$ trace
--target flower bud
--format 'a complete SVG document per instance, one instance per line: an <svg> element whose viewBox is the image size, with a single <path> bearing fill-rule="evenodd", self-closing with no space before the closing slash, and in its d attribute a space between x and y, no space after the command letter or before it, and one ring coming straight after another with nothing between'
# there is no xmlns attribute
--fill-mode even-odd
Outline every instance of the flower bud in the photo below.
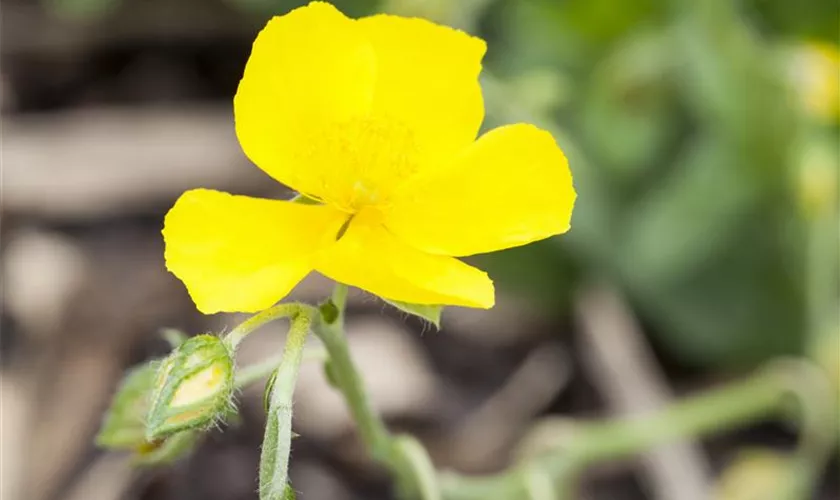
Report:
<svg viewBox="0 0 840 500"><path fill-rule="evenodd" d="M807 115L822 121L836 122L840 115L840 51L836 45L825 43L803 43L791 49L788 66L789 76L795 91Z"/></svg>
<svg viewBox="0 0 840 500"><path fill-rule="evenodd" d="M233 361L230 352L220 339L211 335L200 335L187 340L165 359L158 370L151 407L147 417L145 437L151 441L165 437L177 431L207 427L224 416L230 410L233 387Z"/></svg>
<svg viewBox="0 0 840 500"><path fill-rule="evenodd" d="M145 433L146 415L150 406L150 396L153 389L160 361L156 360L145 364L132 368L123 379L105 417L101 428L96 438L97 445L104 448L119 449L135 449L146 444Z"/></svg>

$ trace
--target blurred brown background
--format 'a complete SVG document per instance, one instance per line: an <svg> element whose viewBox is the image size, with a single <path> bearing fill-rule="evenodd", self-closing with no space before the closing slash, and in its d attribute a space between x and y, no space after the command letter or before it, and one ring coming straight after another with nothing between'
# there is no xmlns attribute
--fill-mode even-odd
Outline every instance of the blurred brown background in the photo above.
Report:
<svg viewBox="0 0 840 500"><path fill-rule="evenodd" d="M651 411L698 389L724 384L781 355L812 355L840 385L840 317L820 312L820 304L838 305L836 195L838 147L836 114L830 104L837 69L803 51L806 43L838 44L840 8L836 1L494 0L342 0L336 5L352 17L379 11L418 15L465 29L489 41L484 87L490 125L525 120L550 129L569 156L579 195L572 231L566 236L476 259L500 285L494 310L447 309L439 332L361 293L350 297L349 338L376 407L394 427L420 436L438 466L477 474L504 468L539 417L612 417ZM269 197L290 197L246 160L234 137L231 101L253 38L268 17L304 3L284 0L3 0L0 57L2 124L2 335L0 499L7 500L255 500L256 474L264 421L260 387L240 394L240 420L209 434L191 456L170 467L135 471L126 456L95 449L92 443L103 413L125 368L168 351L159 329L172 326L194 334L229 327L241 317L198 315L181 283L165 271L160 233L163 216L182 190L200 186ZM758 498L785 464L776 459L795 444L794 430L770 420L698 442L675 444L631 461L589 471L580 498L681 500ZM316 362L303 368L296 398L291 480L303 500L390 499L388 478L365 456L340 398L328 387ZM282 349L282 327L272 327L244 343L241 364ZM314 275L294 291L294 298L314 302L329 294L329 282ZM839 496L836 458L827 471L818 499ZM830 207L818 223L802 205ZM822 95L811 84L822 75Z"/></svg>

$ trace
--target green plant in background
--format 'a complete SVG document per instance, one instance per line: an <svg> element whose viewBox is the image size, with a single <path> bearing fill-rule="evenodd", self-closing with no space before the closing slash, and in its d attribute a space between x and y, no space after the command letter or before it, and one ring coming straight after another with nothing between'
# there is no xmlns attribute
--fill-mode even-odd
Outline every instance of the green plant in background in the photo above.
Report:
<svg viewBox="0 0 840 500"><path fill-rule="evenodd" d="M840 433L836 409L840 388L837 372L838 307L837 204L837 179L837 97L823 91L822 107L798 104L809 89L786 76L789 68L803 63L798 49L771 47L741 22L734 6L724 0L701 2L474 2L390 2L393 12L425 14L472 31L477 18L497 34L507 52L491 53L482 82L491 124L531 121L549 130L569 156L579 196L573 230L567 237L473 258L506 284L532 293L534 301L551 307L567 302L576 281L604 277L619 284L649 322L660 343L691 365L750 366L779 354L810 353L825 369L805 358L773 362L746 379L685 400L635 421L573 422L571 438L547 443L542 452L490 477L468 477L436 470L421 444L410 436L393 436L371 408L347 346L343 328L346 286L338 284L331 299L317 307L303 304L270 305L284 294L276 291L300 276L282 269L254 270L264 254L250 250L227 262L224 272L214 277L214 252L230 248L209 238L214 220L187 217L192 247L171 229L180 216L167 219L167 261L203 310L265 309L224 337L199 336L178 346L169 357L131 372L118 393L98 441L101 446L133 449L145 461L168 460L189 449L209 424L229 415L232 390L272 374L266 393L268 418L259 474L262 499L294 498L287 475L291 438L291 399L307 333L314 332L326 350L325 370L336 389L342 393L371 456L392 472L401 496L421 499L570 498L577 477L589 466L627 456L677 438L702 436L776 414L799 424L800 444L792 454L774 457L775 484L772 493L783 499L806 498ZM393 299L396 306L437 323L441 304L489 305L480 279L441 276L421 259L412 266L426 275L407 275L385 258L372 263L333 255L361 265L361 274L326 266L326 274ZM322 201L347 210L340 222L315 217L307 227L322 225L337 241L354 242L358 228L379 225L334 187L347 179L326 176L314 185L264 158L276 153L278 137L262 138L238 117L239 134L256 134L244 148L273 175L306 193L290 211L315 214ZM284 317L292 323L282 359L240 369L231 363L237 347L256 327ZM478 242L436 241L425 221L415 218L416 227L398 231L433 255L472 255ZM232 211L213 208L213 200L186 197L178 205L229 218ZM505 224L528 221L529 214L492 213L499 225L477 228L495 236ZM540 205L545 187L536 183L515 188L513 196ZM516 238L517 244L562 232L563 221L549 221L538 234ZM365 201L383 193L378 178L361 179ZM293 261L294 238L265 247ZM342 128L357 145L370 139L363 129ZM832 56L817 59L816 74L831 74ZM252 234L236 230L233 244L251 243ZM387 150L371 160L387 159L386 168L399 166ZM366 250L384 250L383 240L367 239ZM566 190L561 179L553 179L549 195ZM264 208L244 219L246 228L266 212ZM485 161L526 161L498 155ZM252 276L244 287L230 277ZM344 49L354 47L348 31ZM294 262L307 272L313 264ZM433 204L421 212L435 215ZM335 85L340 79L314 83Z"/></svg>
<svg viewBox="0 0 840 500"><path fill-rule="evenodd" d="M710 368L750 367L775 355L802 353L807 329L806 260L801 244L806 238L806 224L797 214L796 159L807 137L821 136L828 150L836 151L836 122L801 114L787 76L791 72L790 39L773 44L743 23L744 14L729 2L545 2L500 2L491 6L483 25L496 36L500 49L490 63L495 76L485 83L490 115L497 123L526 117L552 131L575 165L576 185L581 195L573 232L566 238L530 248L482 257L481 263L509 284L554 308L569 303L568 291L594 274L620 285L648 324L657 344L686 365ZM518 81L552 70L563 94L578 97L535 108ZM821 11L837 25L829 2L811 2L805 12ZM836 88L836 71L821 70L823 87ZM545 281L541 269L575 269ZM826 277L836 274L834 264L820 269ZM613 22L599 23L607 11Z"/></svg>

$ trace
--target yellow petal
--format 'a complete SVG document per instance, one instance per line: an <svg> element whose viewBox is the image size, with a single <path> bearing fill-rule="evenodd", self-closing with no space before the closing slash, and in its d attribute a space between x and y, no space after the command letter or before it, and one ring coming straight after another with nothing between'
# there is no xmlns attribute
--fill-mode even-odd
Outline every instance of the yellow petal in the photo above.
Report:
<svg viewBox="0 0 840 500"><path fill-rule="evenodd" d="M234 101L234 109L237 136L247 156L262 169L277 180L305 194L322 199L332 178L332 171L343 167L342 163L324 163L318 152L324 145L317 143L346 122L367 114L371 107L375 74L375 57L371 46L354 21L346 17L332 6L323 2L312 2L285 15L273 18L256 38Z"/></svg>
<svg viewBox="0 0 840 500"><path fill-rule="evenodd" d="M166 267L184 282L198 309L207 314L218 312L255 312L269 307L287 295L296 284L312 270L315 252L335 241L335 236L344 219L344 214L325 206L300 204L239 196L212 190L198 189L185 192L165 217L164 230Z"/></svg>
<svg viewBox="0 0 840 500"><path fill-rule="evenodd" d="M383 15L361 18L358 22L372 43L376 56L377 73L372 116L399 123L411 132L416 149L414 153L422 166L435 166L441 159L450 157L474 141L484 116L483 100L478 80L482 58L486 50L485 42L466 33L420 19Z"/></svg>
<svg viewBox="0 0 840 500"><path fill-rule="evenodd" d="M377 218L366 211L362 211L351 222L346 232L337 242L320 256L316 268L320 272L336 281L355 286L387 299L418 304L453 305L482 308L491 308L494 302L494 290L492 282L485 273L454 258L428 254L407 246L384 229Z"/></svg>
<svg viewBox="0 0 840 500"><path fill-rule="evenodd" d="M245 152L257 165L279 181L307 195L351 212L365 205L386 205L397 186L422 169L436 167L473 141L483 118L483 105L478 77L486 44L478 38L422 20L380 15L355 21L347 18L327 3L315 2L272 20L256 39L234 102L237 134Z"/></svg>
<svg viewBox="0 0 840 500"><path fill-rule="evenodd" d="M389 230L414 247L436 254L462 256L493 251L525 244L568 231L574 202L576 196L566 158L549 133L530 125L517 124L497 128L482 136L447 168L417 178L403 186L385 216L385 224Z"/></svg>

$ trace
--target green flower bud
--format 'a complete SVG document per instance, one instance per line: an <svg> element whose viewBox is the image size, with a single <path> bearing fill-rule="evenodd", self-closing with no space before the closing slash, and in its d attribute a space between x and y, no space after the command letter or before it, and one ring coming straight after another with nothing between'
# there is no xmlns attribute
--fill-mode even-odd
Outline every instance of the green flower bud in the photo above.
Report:
<svg viewBox="0 0 840 500"><path fill-rule="evenodd" d="M154 361L132 368L123 379L104 418L102 426L96 438L96 443L99 447L114 449L135 449L146 444L145 431L146 416L150 406L150 395L153 390L160 361Z"/></svg>
<svg viewBox="0 0 840 500"><path fill-rule="evenodd" d="M152 402L146 423L145 436L149 441L157 440L182 430L206 428L230 412L233 389L233 360L231 354L221 339L211 335L200 335L187 340L165 359L158 370Z"/></svg>
<svg viewBox="0 0 840 500"><path fill-rule="evenodd" d="M132 368L123 379L107 413L96 439L96 444L103 448L134 451L134 460L137 465L155 465L169 463L182 456L192 449L199 435L194 432L185 432L176 434L161 440L150 441L146 439L146 420L161 363L159 359Z"/></svg>

